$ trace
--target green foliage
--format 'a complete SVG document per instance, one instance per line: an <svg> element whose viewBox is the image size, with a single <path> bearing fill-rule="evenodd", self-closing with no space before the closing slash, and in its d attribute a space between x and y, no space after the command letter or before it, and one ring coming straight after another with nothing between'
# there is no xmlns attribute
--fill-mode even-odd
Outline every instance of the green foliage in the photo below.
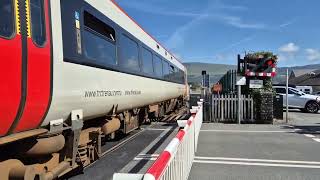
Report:
<svg viewBox="0 0 320 180"><path fill-rule="evenodd" d="M245 55L245 58L253 60L257 60L263 58L270 58L274 60L276 64L278 59L278 58L279 57L271 52L265 51L258 51L260 52L249 53Z"/></svg>
<svg viewBox="0 0 320 180"><path fill-rule="evenodd" d="M269 58L273 59L276 64L278 59L277 55L273 54L272 52L264 51L260 51L258 52L257 52L246 54L245 58L253 60L256 60L265 58ZM273 92L272 84L272 79L271 77L267 77L263 79L264 81L264 88L255 90L252 90L252 93L258 93L258 92L262 93Z"/></svg>

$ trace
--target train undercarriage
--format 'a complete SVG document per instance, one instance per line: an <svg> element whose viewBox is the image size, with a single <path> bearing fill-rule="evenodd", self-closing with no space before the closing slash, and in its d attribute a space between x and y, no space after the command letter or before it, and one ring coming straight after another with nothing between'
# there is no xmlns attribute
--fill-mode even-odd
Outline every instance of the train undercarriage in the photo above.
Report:
<svg viewBox="0 0 320 180"><path fill-rule="evenodd" d="M13 179L22 179L31 180L35 179L44 180L49 180L56 179L76 169L81 170L99 159L103 155L102 146L114 138L123 136L137 129L143 124L149 123L152 121L158 121L166 115L173 113L186 106L184 99L182 97L143 107L129 110L122 112L117 112L117 107L114 107L113 110L104 117L94 119L83 122L83 115L77 110L71 112L70 117L66 122L60 121L52 122L49 127L41 129L37 129L0 138L0 180Z"/></svg>

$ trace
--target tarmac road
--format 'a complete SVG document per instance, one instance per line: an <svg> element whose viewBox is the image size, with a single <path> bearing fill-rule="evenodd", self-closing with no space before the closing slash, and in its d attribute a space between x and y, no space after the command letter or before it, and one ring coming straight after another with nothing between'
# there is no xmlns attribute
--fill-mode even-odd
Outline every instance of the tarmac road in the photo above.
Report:
<svg viewBox="0 0 320 180"><path fill-rule="evenodd" d="M200 133L198 149L189 178L189 180L284 180L320 180L320 114L309 114L296 111L291 111L289 116L290 120L289 125L241 125L219 124L204 124Z"/></svg>

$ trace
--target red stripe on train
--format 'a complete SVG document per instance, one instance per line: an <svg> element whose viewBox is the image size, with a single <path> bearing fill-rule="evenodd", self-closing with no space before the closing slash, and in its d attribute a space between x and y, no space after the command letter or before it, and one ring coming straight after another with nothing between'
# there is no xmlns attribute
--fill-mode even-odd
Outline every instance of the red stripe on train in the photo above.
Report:
<svg viewBox="0 0 320 180"><path fill-rule="evenodd" d="M28 38L28 62L27 69L28 67L27 91L27 95L25 107L23 114L19 122L14 131L15 132L19 132L23 131L37 128L40 124L46 112L48 105L49 105L51 84L51 47L51 40L49 13L48 0L45 1L46 31L46 38L47 40L44 47L38 47L33 43L32 39Z"/></svg>
<svg viewBox="0 0 320 180"><path fill-rule="evenodd" d="M22 56L21 51L22 47L21 36L16 34L15 39L7 40L0 38L0 47L1 51L0 56L0 100L0 136L4 136L9 130L16 117L19 107L21 98L22 68Z"/></svg>

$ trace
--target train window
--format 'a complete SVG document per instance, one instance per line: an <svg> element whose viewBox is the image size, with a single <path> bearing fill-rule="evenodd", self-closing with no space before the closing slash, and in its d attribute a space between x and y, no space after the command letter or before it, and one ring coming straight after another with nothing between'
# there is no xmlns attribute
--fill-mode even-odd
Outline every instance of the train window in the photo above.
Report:
<svg viewBox="0 0 320 180"><path fill-rule="evenodd" d="M138 43L137 43L125 35L122 35L120 39L120 52L119 65L124 68L136 71L138 71L140 70L139 63L139 48Z"/></svg>
<svg viewBox="0 0 320 180"><path fill-rule="evenodd" d="M0 36L4 37L9 38L13 35L14 31L14 9L12 0L1 0L0 3Z"/></svg>
<svg viewBox="0 0 320 180"><path fill-rule="evenodd" d="M163 67L161 58L157 57L159 56L154 56L154 71L156 76L162 78L163 76Z"/></svg>
<svg viewBox="0 0 320 180"><path fill-rule="evenodd" d="M115 32L113 28L112 28L89 13L85 11L84 12L84 23L85 27L83 33L83 39L85 47L84 50L84 54L89 58L93 60L95 61L90 63L101 66L116 65L116 48L114 40L111 39L116 37L114 35Z"/></svg>
<svg viewBox="0 0 320 180"><path fill-rule="evenodd" d="M45 18L44 8L44 4L43 0L30 0L30 4L31 20L31 28L32 38L35 44L40 45L38 46L43 46L46 40Z"/></svg>
<svg viewBox="0 0 320 180"><path fill-rule="evenodd" d="M99 36L98 36L90 31L85 30L83 34L83 40L85 45L84 54L89 58L95 61L90 63L101 66L116 65L116 46L112 43Z"/></svg>
<svg viewBox="0 0 320 180"><path fill-rule="evenodd" d="M170 74L176 73L175 72L176 68L172 65L170 65Z"/></svg>
<svg viewBox="0 0 320 180"><path fill-rule="evenodd" d="M113 42L115 42L115 30L111 27L88 12L86 11L84 11L84 23L85 27L90 29L103 36L107 38Z"/></svg>
<svg viewBox="0 0 320 180"><path fill-rule="evenodd" d="M152 75L154 71L153 68L152 52L144 48L142 48L142 68L143 72L148 74Z"/></svg>
<svg viewBox="0 0 320 180"><path fill-rule="evenodd" d="M185 79L184 72L185 71L179 70L178 81L180 83L184 83Z"/></svg>
<svg viewBox="0 0 320 180"><path fill-rule="evenodd" d="M169 76L170 80L175 81L177 81L177 76L176 78L177 74L176 69L174 65L170 65L169 72L170 70L170 78Z"/></svg>
<svg viewBox="0 0 320 180"><path fill-rule="evenodd" d="M163 63L163 71L164 79L169 80L170 80L170 74L169 67L169 63L164 60Z"/></svg>

